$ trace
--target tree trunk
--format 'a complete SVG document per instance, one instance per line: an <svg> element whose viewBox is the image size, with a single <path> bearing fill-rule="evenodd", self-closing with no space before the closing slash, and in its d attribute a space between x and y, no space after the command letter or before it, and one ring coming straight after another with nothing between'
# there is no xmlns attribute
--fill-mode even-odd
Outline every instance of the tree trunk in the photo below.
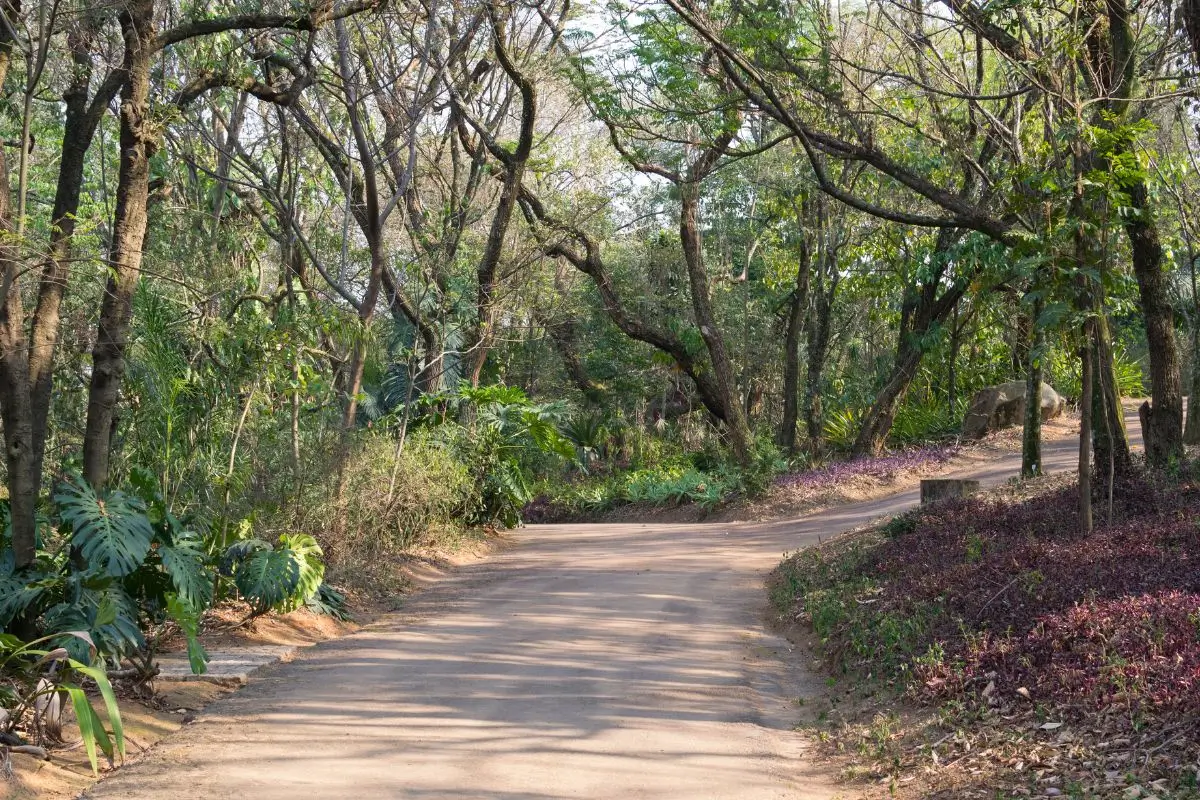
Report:
<svg viewBox="0 0 1200 800"><path fill-rule="evenodd" d="M74 70L72 81L64 93L65 115L58 176L53 206L49 253L43 265L37 304L32 321L29 354L33 427L34 475L40 486L48 431L48 419L53 387L53 366L60 329L61 305L70 272L72 243L85 172L86 156L103 115L116 91L118 84L105 82L89 103L88 92L92 75L92 55L90 50L95 34L95 29L80 26L73 29L68 35Z"/></svg>
<svg viewBox="0 0 1200 800"><path fill-rule="evenodd" d="M726 428L735 459L742 467L749 467L751 460L751 436L734 377L734 368L727 351L723 337L716 323L711 301L708 276L704 260L699 223L699 204L700 190L697 176L693 176L680 185L681 204L680 233L689 280L692 305L701 336L708 350L718 393L725 412Z"/></svg>
<svg viewBox="0 0 1200 800"><path fill-rule="evenodd" d="M959 323L959 311L957 305L952 315L952 320L950 330L950 343L947 374L947 400L948 410L953 414L957 404L957 362L961 344L961 329Z"/></svg>
<svg viewBox="0 0 1200 800"><path fill-rule="evenodd" d="M16 568L28 566L34 560L36 544L36 511L39 481L34 469L33 422L32 407L27 400L30 383L24 327L24 319L18 275L21 265L18 249L10 243L0 244L0 261L4 269L4 284L10 288L0 302L0 419L2 417L9 495L12 544ZM4 154L0 153L0 216L0 226L7 241L16 236L12 226L9 204L7 163Z"/></svg>
<svg viewBox="0 0 1200 800"><path fill-rule="evenodd" d="M1092 466L1091 449L1093 418L1093 359L1095 350L1092 341L1095 337L1094 328L1094 319L1089 319L1084 326L1084 343L1080 350L1081 364L1080 432L1078 469L1079 475L1079 496L1080 532L1085 536L1090 534L1093 528L1092 509Z"/></svg>
<svg viewBox="0 0 1200 800"><path fill-rule="evenodd" d="M488 353L495 335L495 305L498 282L497 275L504 248L505 239L519 197L527 163L532 153L538 108L538 99L535 85L511 58L506 40L509 12L498 8L487 2L485 6L491 27L493 51L502 69L519 90L521 106L515 149L502 159L504 174L502 187L485 246L478 268L477 323L470 347L469 376L472 386L478 386Z"/></svg>
<svg viewBox="0 0 1200 800"><path fill-rule="evenodd" d="M1097 295L1094 301L1091 345L1094 349L1092 361L1093 379L1093 448L1097 463L1112 464L1115 472L1124 472L1132 466L1132 460L1114 365L1114 356L1110 328L1104 311L1102 299Z"/></svg>
<svg viewBox="0 0 1200 800"><path fill-rule="evenodd" d="M783 415L776 443L790 456L795 455L799 412L800 374L800 340L805 321L805 310L808 304L810 261L807 245L801 242L795 286L789 300L784 346Z"/></svg>
<svg viewBox="0 0 1200 800"><path fill-rule="evenodd" d="M1187 405L1187 422L1184 439L1186 444L1192 445L1200 444L1200 313L1194 313L1192 323L1192 363L1191 388Z"/></svg>
<svg viewBox="0 0 1200 800"><path fill-rule="evenodd" d="M897 408L917 372L923 354L919 347L911 342L906 342L899 351L889 377L862 421L862 427L852 447L852 456L856 457L877 455L883 448L893 423Z"/></svg>
<svg viewBox="0 0 1200 800"><path fill-rule="evenodd" d="M522 201L529 216L539 222L542 229L534 229L545 256L563 259L590 278L607 316L620 331L632 339L645 343L670 356L682 372L694 382L700 401L715 420L725 423L727 412L710 366L700 360L687 344L673 332L636 316L626 305L604 263L598 241L582 229L552 216L537 196L526 187L522 187Z"/></svg>
<svg viewBox="0 0 1200 800"><path fill-rule="evenodd" d="M154 53L153 0L128 0L118 13L124 41L123 67L127 77L122 92L119 139L121 154L112 240L109 258L110 275L103 298L94 349L84 441L83 470L85 479L95 488L102 488L107 479L116 405L124 373L133 295L139 278L147 224L150 160L156 148L154 126L148 117L151 66Z"/></svg>
<svg viewBox="0 0 1200 800"><path fill-rule="evenodd" d="M824 428L822 401L822 389L823 375L829 348L833 310L840 278L837 272L836 251L826 254L822 254L817 275L816 290L813 297L814 308L806 327L806 341L807 359L804 396L804 413L807 432L811 449L817 455L823 450Z"/></svg>
<svg viewBox="0 0 1200 800"><path fill-rule="evenodd" d="M942 286L943 270L938 270L917 284L907 287L901 314L895 357L889 377L865 416L851 452L854 457L877 455L883 448L893 423L898 404L903 397L916 374L924 354L922 341L935 325L942 323L955 309L968 287L967 276L961 276L938 296L938 291ZM962 231L946 228L938 232L934 249L935 257L943 256L962 238Z"/></svg>
<svg viewBox="0 0 1200 800"><path fill-rule="evenodd" d="M1151 429L1144 432L1147 463L1162 468L1183 456L1183 400L1180 362L1174 328L1174 312L1162 266L1163 252L1156 223L1149 205L1145 182L1140 180L1129 187L1130 203L1137 212L1124 216L1124 223L1131 247L1133 267L1137 281L1149 352L1151 392Z"/></svg>
<svg viewBox="0 0 1200 800"><path fill-rule="evenodd" d="M535 308L532 316L544 328L553 348L559 356L568 377L580 391L590 405L600 405L603 399L603 387L592 379L579 352L578 337L574 323L568 319L555 319L543 311Z"/></svg>
<svg viewBox="0 0 1200 800"><path fill-rule="evenodd" d="M1043 372L1042 360L1044 345L1044 333L1037 321L1042 313L1043 303L1040 299L1034 303L1030 316L1032 323L1029 330L1030 340L1025 352L1026 358L1026 401L1022 442L1022 456L1021 477L1026 478L1034 477L1043 473L1041 442L1041 425L1042 421L1040 392Z"/></svg>
<svg viewBox="0 0 1200 800"><path fill-rule="evenodd" d="M10 185L7 156L0 150L0 263L3 273L0 295L0 418L3 424L12 541L15 567L20 568L30 565L36 556L36 510L38 482L34 472L33 415L29 397L30 380L20 277L23 267L10 205ZM0 4L0 11L6 18L0 28L0 86L5 81L13 50L13 32L18 26L19 6L11 1Z"/></svg>

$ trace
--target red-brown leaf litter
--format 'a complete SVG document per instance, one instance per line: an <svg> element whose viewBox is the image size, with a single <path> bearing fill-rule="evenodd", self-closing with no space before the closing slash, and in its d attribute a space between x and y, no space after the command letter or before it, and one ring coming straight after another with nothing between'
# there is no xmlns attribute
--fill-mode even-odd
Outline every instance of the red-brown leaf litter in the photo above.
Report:
<svg viewBox="0 0 1200 800"><path fill-rule="evenodd" d="M1114 703L1145 710L1200 712L1200 485L1193 479L1152 480L1140 476L1121 479L1115 487L1112 522L1108 522L1107 497L1096 499L1097 529L1089 536L1079 534L1077 490L1070 485L1027 500L984 499L948 502L919 513L913 524L892 526L897 534L868 553L859 569L879 582L878 608L899 614L921 615L930 620L914 653L940 644L942 659L925 659L914 665L919 684L936 696L992 684L1006 696L1023 688L1035 700L1095 707Z"/></svg>

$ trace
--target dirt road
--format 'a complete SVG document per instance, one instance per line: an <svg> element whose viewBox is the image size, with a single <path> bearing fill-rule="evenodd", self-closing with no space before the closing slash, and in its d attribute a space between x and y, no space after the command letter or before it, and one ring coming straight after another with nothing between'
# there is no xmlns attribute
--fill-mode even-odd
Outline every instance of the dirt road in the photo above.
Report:
<svg viewBox="0 0 1200 800"><path fill-rule="evenodd" d="M94 787L87 798L291 800L295 798L488 798L493 800L771 798L831 798L839 794L832 777L805 757L801 736L791 732L796 698L821 692L820 680L799 673L776 654L789 645L762 632L763 576L786 552L913 505L916 492L772 524L547 526L521 529L511 550L416 598L409 610L342 640L318 646L300 659L261 671L249 687L210 707L194 725L162 742L149 756ZM1020 459L1011 455L957 476L1001 482L1016 474ZM1074 467L1074 443L1050 443L1045 460L1048 471Z"/></svg>

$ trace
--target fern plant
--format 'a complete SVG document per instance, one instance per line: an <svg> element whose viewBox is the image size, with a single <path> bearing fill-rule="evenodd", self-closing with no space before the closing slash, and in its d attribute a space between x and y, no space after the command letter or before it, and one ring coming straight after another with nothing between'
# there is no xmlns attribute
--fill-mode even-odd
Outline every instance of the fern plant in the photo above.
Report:
<svg viewBox="0 0 1200 800"><path fill-rule="evenodd" d="M827 411L825 415L823 432L826 442L835 450L847 450L852 446L861 426L863 410L849 406L844 408Z"/></svg>

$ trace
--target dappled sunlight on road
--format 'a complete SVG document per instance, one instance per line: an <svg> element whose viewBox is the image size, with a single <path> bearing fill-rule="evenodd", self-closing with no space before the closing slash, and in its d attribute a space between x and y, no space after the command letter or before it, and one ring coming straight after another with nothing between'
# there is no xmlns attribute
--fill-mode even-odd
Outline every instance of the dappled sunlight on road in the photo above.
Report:
<svg viewBox="0 0 1200 800"><path fill-rule="evenodd" d="M95 798L301 797L494 798L501 800L664 798L832 798L838 791L831 776L805 758L803 738L793 732L795 697L820 692L821 681L776 654L788 645L762 632L763 576L787 552L915 504L916 491L781 522L692 525L633 524L537 526L514 533L519 545L490 563L477 565L419 596L402 612L345 639L317 646L296 661L264 670L247 689L214 706L183 736L172 737L146 759L96 787ZM1011 478L1020 463L1011 455L962 474L992 484ZM1046 448L1047 469L1071 468L1075 452L1068 441Z"/></svg>

